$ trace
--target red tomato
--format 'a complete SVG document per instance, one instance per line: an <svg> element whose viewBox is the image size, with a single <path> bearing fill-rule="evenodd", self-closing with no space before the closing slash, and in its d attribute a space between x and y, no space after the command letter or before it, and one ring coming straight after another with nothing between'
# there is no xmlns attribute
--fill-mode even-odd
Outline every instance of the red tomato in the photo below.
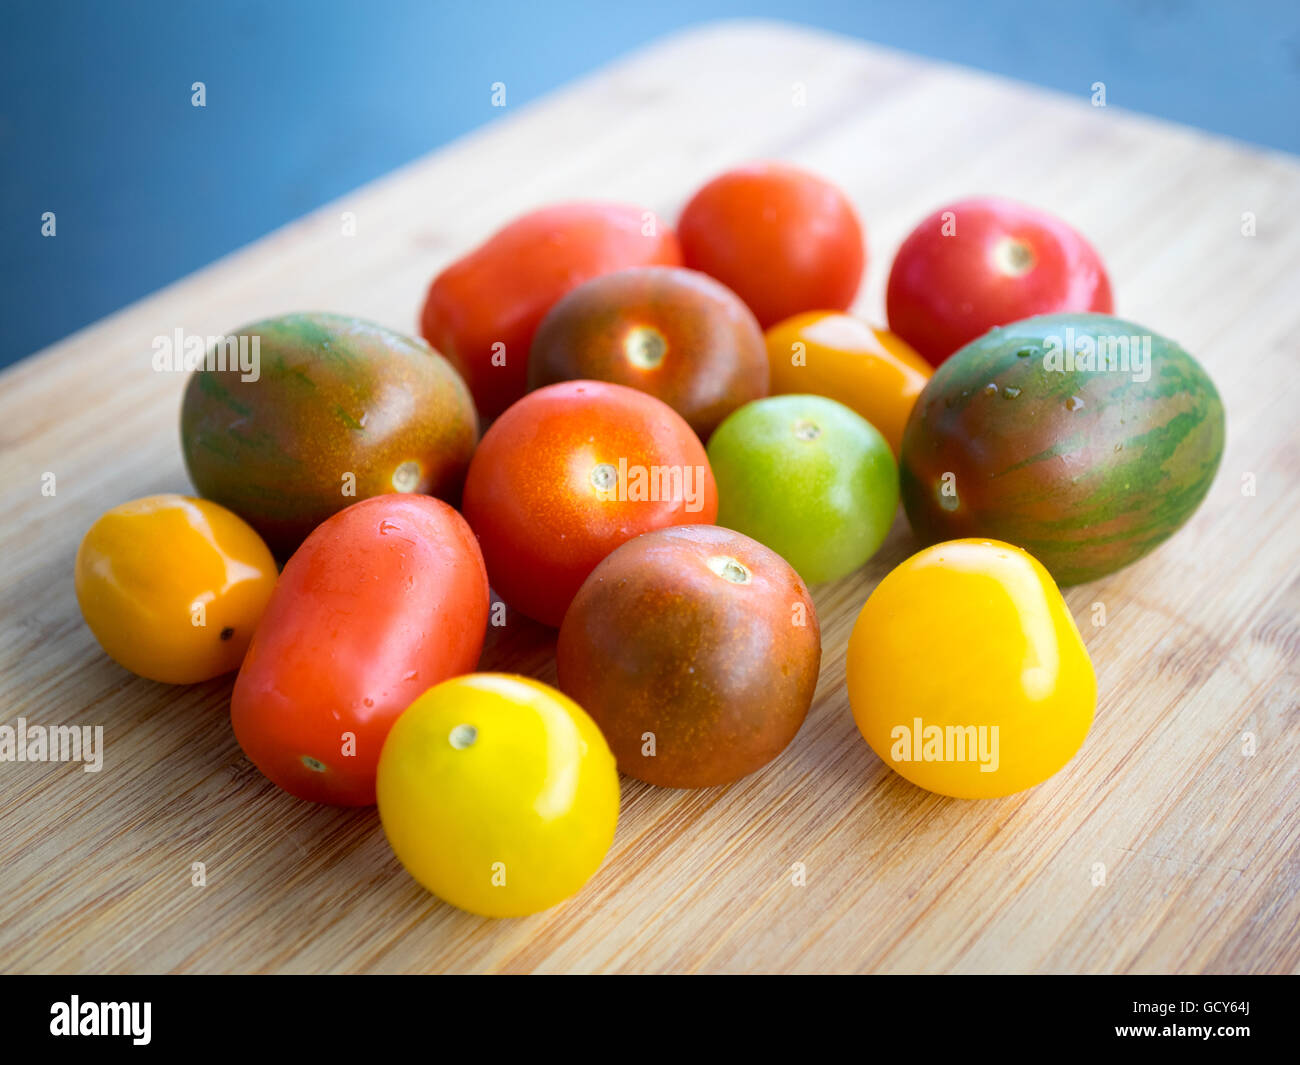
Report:
<svg viewBox="0 0 1300 1065"><path fill-rule="evenodd" d="M1071 311L1112 312L1111 286L1099 256L1081 235L1064 222L1035 208L996 198L979 198L959 202L940 209L917 226L900 247L891 269L886 296L889 327L935 367L966 344L996 327L1041 314Z"/></svg>
<svg viewBox="0 0 1300 1065"><path fill-rule="evenodd" d="M383 495L352 504L318 526L291 557L280 576L235 683L231 705L233 732L247 756L278 786L300 798L339 805L367 805L375 802L375 777L381 748L394 719L423 692L445 679L474 670L486 632L489 591L483 560L470 528L450 505L422 495Z"/></svg>
<svg viewBox="0 0 1300 1065"><path fill-rule="evenodd" d="M713 523L717 513L717 490L703 445L681 416L661 400L627 386L581 379L552 385L531 393L507 410L484 436L472 460L464 489L463 513L480 540L493 588L508 605L543 624L558 626L570 602L591 570L614 549L643 532L675 525Z"/></svg>
<svg viewBox="0 0 1300 1065"><path fill-rule="evenodd" d="M575 203L547 207L525 214L501 229L472 252L445 268L432 282L422 313L421 327L424 337L457 368L468 384L481 417L487 422L525 393L529 352L534 333L543 316L561 296L585 281L611 271L631 266L681 264L681 251L674 233L641 208L606 203Z"/></svg>
<svg viewBox="0 0 1300 1065"><path fill-rule="evenodd" d="M686 265L721 280L744 300L764 328L802 311L847 309L853 301L864 270L865 254L862 229L850 202L838 188L813 174L780 163L756 163L726 172L703 186L686 205L678 222L678 232Z"/></svg>

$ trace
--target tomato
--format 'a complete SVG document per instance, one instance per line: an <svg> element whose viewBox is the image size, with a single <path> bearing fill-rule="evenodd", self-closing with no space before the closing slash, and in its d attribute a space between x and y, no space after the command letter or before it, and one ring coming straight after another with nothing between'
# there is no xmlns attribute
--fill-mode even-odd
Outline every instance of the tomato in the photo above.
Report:
<svg viewBox="0 0 1300 1065"><path fill-rule="evenodd" d="M565 615L556 650L559 686L585 707L598 723L625 774L662 786L686 788L725 784L760 769L787 747L804 721L816 688L821 654L818 618L806 588L790 565L766 547L733 530L703 525L664 529L641 536L619 547L592 572Z"/></svg>
<svg viewBox="0 0 1300 1065"><path fill-rule="evenodd" d="M946 542L927 548L899 565L877 586L860 613L848 644L847 687L856 724L877 755L905 778L928 790L960 798L982 798L1008 795L1036 785L1062 768L1079 749L1091 725L1096 701L1096 681L1091 661L1063 598L1044 567L1028 553L1002 542L969 539Z"/></svg>
<svg viewBox="0 0 1300 1065"><path fill-rule="evenodd" d="M231 508L259 531L277 557L285 560L321 521L361 498L396 492L429 494L456 501L479 433L471 395L454 369L423 342L358 319L317 312L289 314L244 326L230 337L258 338L258 374L247 379L236 361L226 360L224 369L197 366L189 376L181 408L181 445L188 473L199 494Z"/></svg>
<svg viewBox="0 0 1300 1065"><path fill-rule="evenodd" d="M717 512L717 490L703 446L683 418L660 400L622 385L576 380L544 387L518 401L488 430L471 462L463 498L463 513L480 540L493 588L509 606L546 625L558 626L571 599L589 573L610 551L640 533L671 525L713 522Z"/></svg>
<svg viewBox="0 0 1300 1065"><path fill-rule="evenodd" d="M165 493L116 506L98 518L82 539L75 561L75 591L84 620L105 652L123 667L147 679L176 684L198 683L238 668L276 582L276 564L266 544L248 524L225 508L209 501Z"/></svg>
<svg viewBox="0 0 1300 1065"><path fill-rule="evenodd" d="M749 306L764 328L801 311L821 309L845 310L855 297L865 266L863 231L851 204L838 188L816 175L782 163L755 163L729 171L705 184L684 207L677 224L685 265L713 276L735 291Z"/></svg>
<svg viewBox="0 0 1300 1065"><path fill-rule="evenodd" d="M608 381L640 389L668 403L704 439L731 410L768 393L768 368L762 333L752 313L733 292L704 274L679 268L649 267L619 271L587 282L557 301L541 324L533 341L529 370L529 387L582 378Z"/></svg>
<svg viewBox="0 0 1300 1065"><path fill-rule="evenodd" d="M375 801L375 773L383 741L395 718L423 691L446 678L471 671L477 663L486 630L489 592L483 561L470 528L451 506L429 496L382 494L354 504L321 523L287 562L235 683L230 708L235 735L246 755L275 784L299 798L339 805L368 805Z"/></svg>
<svg viewBox="0 0 1300 1065"><path fill-rule="evenodd" d="M677 238L648 211L628 206L600 203L574 203L545 207L523 215L495 233L484 244L439 272L430 286L421 316L422 334L466 379L482 419L491 420L525 392L529 349L536 327L556 300L586 280L623 267L654 264L679 265L682 259Z"/></svg>
<svg viewBox="0 0 1300 1065"><path fill-rule="evenodd" d="M526 677L498 674L475 674L446 681L425 692L396 720L383 747L377 778L378 808L384 831L397 857L416 880L442 899L468 912L491 917L521 916L547 909L579 890L598 868L613 841L619 809L619 781L614 759L596 724L575 702L544 684Z"/></svg>
<svg viewBox="0 0 1300 1065"><path fill-rule="evenodd" d="M765 336L771 371L771 389L774 394L800 393L822 395L841 402L870 422L886 438L896 459L901 451L902 432L916 400L932 373L932 367L896 334L872 327L857 317L837 312L813 311L791 317L772 327Z"/></svg>
<svg viewBox="0 0 1300 1065"><path fill-rule="evenodd" d="M893 522L899 499L897 467L887 443L876 429L845 405L818 395L773 396L742 408L727 419L709 441L708 454L719 487L719 524L753 537L779 553L810 583L834 580L862 566L881 545Z"/></svg>
<svg viewBox="0 0 1300 1065"><path fill-rule="evenodd" d="M1065 222L1034 208L995 197L960 201L936 211L913 230L897 252L889 277L886 300L889 327L936 367L964 345L996 327L1040 314L1071 311L1112 312L1111 286L1100 258L1084 238Z"/></svg>

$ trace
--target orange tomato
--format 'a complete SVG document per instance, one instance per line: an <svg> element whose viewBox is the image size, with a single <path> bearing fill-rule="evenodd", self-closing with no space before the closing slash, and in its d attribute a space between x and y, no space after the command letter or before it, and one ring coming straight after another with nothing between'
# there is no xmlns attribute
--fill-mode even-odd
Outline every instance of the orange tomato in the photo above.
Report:
<svg viewBox="0 0 1300 1065"><path fill-rule="evenodd" d="M239 667L277 581L276 565L268 548L255 531L234 513L210 501L165 493L121 504L104 513L83 537L75 562L75 591L85 621L106 653L132 673L164 683L187 684L208 680Z"/></svg>
<svg viewBox="0 0 1300 1065"><path fill-rule="evenodd" d="M849 406L881 432L898 458L904 428L916 400L934 369L903 340L889 331L875 328L852 315L831 311L814 311L796 315L774 325L765 334L771 373L772 394L814 394L828 397Z"/></svg>

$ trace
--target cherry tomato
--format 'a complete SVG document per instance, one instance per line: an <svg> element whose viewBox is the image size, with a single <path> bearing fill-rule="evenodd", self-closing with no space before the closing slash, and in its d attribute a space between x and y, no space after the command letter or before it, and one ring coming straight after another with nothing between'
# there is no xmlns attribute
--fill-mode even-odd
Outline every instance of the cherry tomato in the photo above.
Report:
<svg viewBox="0 0 1300 1065"><path fill-rule="evenodd" d="M522 916L547 909L579 890L598 868L614 839L619 807L619 781L614 759L596 724L574 701L546 685L525 677L500 674L475 674L446 681L424 693L396 720L384 744L377 776L378 808L384 831L397 857L416 880L445 901L472 913L494 917Z"/></svg>
<svg viewBox="0 0 1300 1065"><path fill-rule="evenodd" d="M1079 749L1091 725L1096 701L1096 681L1091 661L1067 606L1047 570L1029 554L1004 542L968 539L942 543L923 550L897 567L876 587L858 617L847 648L847 685L852 710L860 731L877 755L905 778L928 790L959 798L982 798L1008 795L1036 785L1062 768Z"/></svg>
<svg viewBox="0 0 1300 1065"><path fill-rule="evenodd" d="M535 329L554 302L582 282L615 269L650 264L680 265L681 255L677 237L648 211L628 206L602 203L575 203L545 207L522 216L495 233L486 242L439 273L430 286L422 314L422 335L460 371L470 388L481 417L490 421L525 392L529 351Z"/></svg>
<svg viewBox="0 0 1300 1065"><path fill-rule="evenodd" d="M725 286L703 274L677 267L644 267L615 272L587 282L557 301L539 327L533 342L529 371L530 388L571 379L596 379L622 384L650 393L672 406L705 440L725 415L746 402L767 395L768 367L761 329L746 305Z"/></svg>
<svg viewBox="0 0 1300 1065"><path fill-rule="evenodd" d="M83 617L105 652L123 667L141 676L166 683L185 684L206 680L238 668L273 590L277 568L268 547L252 528L232 512L207 500L167 494L142 498L107 510L91 527L80 544L75 563L75 589Z"/></svg>
<svg viewBox="0 0 1300 1065"><path fill-rule="evenodd" d="M804 721L816 687L821 656L818 618L806 588L790 565L766 547L733 530L711 526L686 526L650 532L619 547L592 572L565 615L556 650L559 685L590 712L608 740L624 773L666 787L706 787L735 781L769 763L790 743Z"/></svg>
<svg viewBox="0 0 1300 1065"><path fill-rule="evenodd" d="M323 522L287 562L235 683L231 704L233 732L247 756L275 784L299 798L339 805L367 805L375 802L375 773L383 741L395 718L422 692L446 678L471 671L477 663L486 630L489 590L482 558L470 528L451 506L426 495L381 495L354 504Z"/></svg>
<svg viewBox="0 0 1300 1065"><path fill-rule="evenodd" d="M998 326L1041 314L1071 311L1112 312L1111 286L1099 256L1080 234L1061 220L1034 208L994 197L961 201L940 209L917 226L900 247L890 272L886 298L889 327L936 367L964 345Z"/></svg>
<svg viewBox="0 0 1300 1065"><path fill-rule="evenodd" d="M677 224L685 265L713 276L736 292L748 305L764 328L803 310L846 309L855 297L865 266L863 230L849 201L839 189L818 176L782 163L756 163L728 171L703 186L686 205Z"/></svg>
<svg viewBox="0 0 1300 1065"><path fill-rule="evenodd" d="M396 492L429 494L456 501L479 433L471 395L454 369L424 343L363 320L326 313L293 313L246 325L230 337L257 338L257 375L246 377L237 360L225 359L223 368L198 366L190 373L181 407L181 446L189 476L200 494L231 508L260 532L278 559L285 560L322 521L358 499Z"/></svg>
<svg viewBox="0 0 1300 1065"><path fill-rule="evenodd" d="M710 439L707 452L719 486L719 524L749 535L782 555L809 584L834 580L860 567L876 552L890 529L898 507L899 491L897 468L887 443L877 430L845 405L819 395L774 396L750 404L731 415Z"/></svg>
<svg viewBox="0 0 1300 1065"><path fill-rule="evenodd" d="M610 551L638 534L671 525L713 522L717 512L717 490L703 445L680 415L658 399L625 386L595 381L574 381L543 387L514 404L486 433L471 462L463 498L463 513L479 538L493 588L508 605L544 624L558 627L571 600L588 574Z"/></svg>
<svg viewBox="0 0 1300 1065"><path fill-rule="evenodd" d="M903 430L915 402L932 373L932 367L896 334L872 327L860 319L840 312L813 311L791 317L767 330L766 341L771 370L771 391L775 394L799 393L826 396L853 409L884 435L896 459L900 453Z"/></svg>

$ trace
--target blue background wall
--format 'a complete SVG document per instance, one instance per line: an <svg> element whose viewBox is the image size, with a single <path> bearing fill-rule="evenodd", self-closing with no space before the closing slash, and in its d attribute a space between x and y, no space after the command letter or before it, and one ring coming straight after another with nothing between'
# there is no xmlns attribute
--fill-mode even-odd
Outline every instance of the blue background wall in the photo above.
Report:
<svg viewBox="0 0 1300 1065"><path fill-rule="evenodd" d="M650 39L701 20L740 15L786 18L1080 94L1096 79L1107 83L1108 104L1151 113L1277 148L1300 153L1300 5L1293 0L1233 4L1194 0L1105 0L1076 4L913 0L909 2L657 0L653 3L434 3L409 0L240 2L0 0L0 366L16 360L493 117L487 86L504 80L514 107ZM40 237L44 211L57 212L58 237ZM206 82L207 108L190 106L190 85Z"/></svg>

